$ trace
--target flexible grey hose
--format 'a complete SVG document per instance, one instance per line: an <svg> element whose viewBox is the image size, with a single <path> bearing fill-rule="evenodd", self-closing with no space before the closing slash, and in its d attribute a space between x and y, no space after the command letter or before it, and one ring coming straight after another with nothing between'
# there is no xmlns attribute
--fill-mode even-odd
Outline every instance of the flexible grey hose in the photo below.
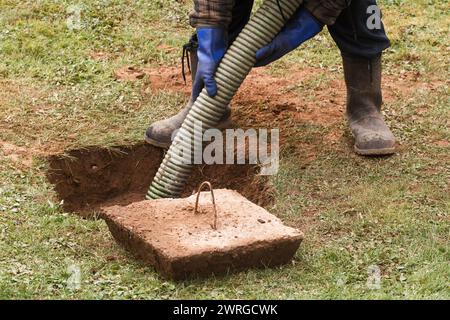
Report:
<svg viewBox="0 0 450 320"><path fill-rule="evenodd" d="M146 196L147 199L170 198L179 197L190 175L193 165L187 163L183 155L188 150L194 151L194 142L202 144L202 136L194 136L194 123L202 122L202 131L216 127L225 109L254 65L257 50L270 43L279 32L286 22L298 8L303 0L266 0L257 11L227 51L215 74L218 90L216 97L209 97L204 89L193 105L176 136L155 176Z"/></svg>

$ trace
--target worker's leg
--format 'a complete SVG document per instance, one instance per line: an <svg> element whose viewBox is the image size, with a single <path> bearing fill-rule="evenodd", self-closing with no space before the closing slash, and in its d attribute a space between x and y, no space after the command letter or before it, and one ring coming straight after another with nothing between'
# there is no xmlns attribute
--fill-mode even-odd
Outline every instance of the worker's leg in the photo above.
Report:
<svg viewBox="0 0 450 320"><path fill-rule="evenodd" d="M181 127L182 123L187 115L194 102L191 98L187 105L177 114L167 119L161 120L154 123L147 129L145 136L145 140L149 143L156 146L167 148L170 146L173 132ZM229 28L229 43L231 44L249 20L254 0L238 0L233 10L233 18ZM188 55L190 70L191 68L192 79L195 79L195 75L197 68L198 61L197 58L197 38L195 33L183 48L183 56ZM231 109L228 107L225 112L217 128L225 128L231 126Z"/></svg>
<svg viewBox="0 0 450 320"><path fill-rule="evenodd" d="M355 138L355 149L357 153L365 155L381 155L395 153L395 139L392 133L385 123L381 111L382 100L381 83L381 55L384 50L389 47L389 41L384 30L380 15L376 15L379 11L375 0L361 0L353 1L349 8L344 10L334 25L329 27L330 33L341 51L343 60L345 79L347 87L347 115L350 128Z"/></svg>
<svg viewBox="0 0 450 320"><path fill-rule="evenodd" d="M237 0L235 6L233 10L233 16L232 21L229 27L229 44L231 45L233 41L234 41L241 31L245 26L249 20L253 6L254 0Z"/></svg>

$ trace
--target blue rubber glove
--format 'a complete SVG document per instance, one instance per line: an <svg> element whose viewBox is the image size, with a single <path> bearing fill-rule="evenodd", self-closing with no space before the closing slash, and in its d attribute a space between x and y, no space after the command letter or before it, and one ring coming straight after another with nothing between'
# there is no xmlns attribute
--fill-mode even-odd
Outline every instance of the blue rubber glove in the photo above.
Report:
<svg viewBox="0 0 450 320"><path fill-rule="evenodd" d="M315 18L309 11L302 7L296 12L270 44L258 50L256 54L256 62L255 67L265 66L279 59L295 49L308 40L315 36L322 30L324 25Z"/></svg>
<svg viewBox="0 0 450 320"><path fill-rule="evenodd" d="M201 92L205 86L209 96L214 97L217 93L217 85L214 76L216 70L228 47L228 33L224 28L216 27L197 27L198 47L197 53L198 59L198 66L192 89L192 97L194 101Z"/></svg>

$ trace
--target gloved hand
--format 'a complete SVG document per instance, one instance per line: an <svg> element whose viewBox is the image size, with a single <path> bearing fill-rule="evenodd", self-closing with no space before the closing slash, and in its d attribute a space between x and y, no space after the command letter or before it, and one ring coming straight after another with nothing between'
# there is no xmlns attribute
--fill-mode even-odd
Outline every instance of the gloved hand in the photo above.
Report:
<svg viewBox="0 0 450 320"><path fill-rule="evenodd" d="M265 66L279 59L319 33L323 28L324 25L320 22L305 8L301 7L292 17L270 44L258 50L256 54L256 62L255 67Z"/></svg>
<svg viewBox="0 0 450 320"><path fill-rule="evenodd" d="M214 75L216 70L228 47L228 33L225 28L217 27L197 27L198 48L197 52L198 60L198 64L197 71L192 89L192 99L195 100L201 92L204 86L206 88L208 95L212 97L217 94L217 85L214 79Z"/></svg>

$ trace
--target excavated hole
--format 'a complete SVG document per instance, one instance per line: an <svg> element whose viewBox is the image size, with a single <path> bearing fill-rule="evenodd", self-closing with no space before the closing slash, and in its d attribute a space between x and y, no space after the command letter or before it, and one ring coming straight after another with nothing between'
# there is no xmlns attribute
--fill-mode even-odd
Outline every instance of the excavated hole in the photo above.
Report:
<svg viewBox="0 0 450 320"><path fill-rule="evenodd" d="M47 174L48 180L53 184L59 200L63 200L63 208L67 211L77 213L84 216L89 216L102 211L103 207L114 205L126 205L143 199L152 180L163 158L163 150L146 144L138 144L130 146L120 146L112 148L104 148L92 147L68 151L63 154L58 154L48 157L49 167ZM235 190L239 192L251 201L261 206L267 206L272 203L273 198L265 178L257 175L258 169L256 165L196 165L182 196L188 196L195 192L200 183L206 180L211 182L214 188L226 188Z"/></svg>

